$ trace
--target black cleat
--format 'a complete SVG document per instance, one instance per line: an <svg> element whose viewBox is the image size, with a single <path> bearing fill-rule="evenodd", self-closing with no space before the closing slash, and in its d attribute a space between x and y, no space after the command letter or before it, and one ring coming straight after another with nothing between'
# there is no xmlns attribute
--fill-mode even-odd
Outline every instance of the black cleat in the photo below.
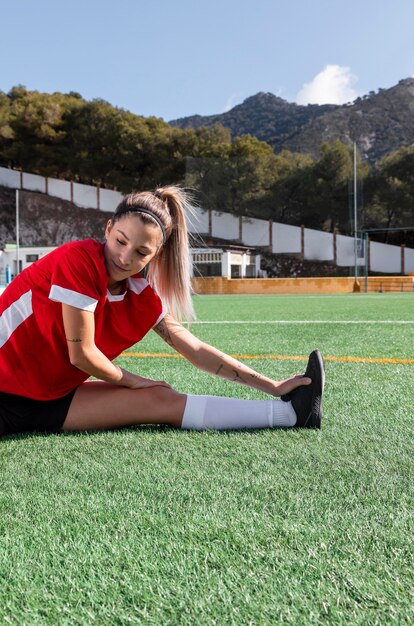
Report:
<svg viewBox="0 0 414 626"><path fill-rule="evenodd" d="M312 379L312 384L302 386L287 394L280 397L284 401L291 401L297 417L296 428L321 428L322 412L322 399L325 381L325 371L323 358L319 350L315 350L310 354L306 370L305 376Z"/></svg>

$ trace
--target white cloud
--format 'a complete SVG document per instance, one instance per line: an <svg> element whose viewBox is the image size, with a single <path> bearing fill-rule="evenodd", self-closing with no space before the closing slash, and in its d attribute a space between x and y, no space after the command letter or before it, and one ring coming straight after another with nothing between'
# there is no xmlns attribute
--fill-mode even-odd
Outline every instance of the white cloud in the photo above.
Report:
<svg viewBox="0 0 414 626"><path fill-rule="evenodd" d="M323 70L314 77L311 82L305 83L297 95L296 100L297 104L305 105L308 104L341 104L355 100L359 96L353 86L357 80L356 76L352 74L350 68L337 65L326 65Z"/></svg>

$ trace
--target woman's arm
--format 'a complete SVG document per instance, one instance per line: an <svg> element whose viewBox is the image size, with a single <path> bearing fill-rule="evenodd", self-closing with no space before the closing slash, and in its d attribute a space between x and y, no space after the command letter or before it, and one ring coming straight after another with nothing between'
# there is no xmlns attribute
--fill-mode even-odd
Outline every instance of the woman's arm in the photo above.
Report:
<svg viewBox="0 0 414 626"><path fill-rule="evenodd" d="M299 386L309 384L311 380L301 375L291 377L281 381L276 381L260 374L251 368L206 343L199 340L189 331L173 318L168 313L154 329L159 336L196 367L231 381L240 383L265 392L275 396L279 396L290 392Z"/></svg>
<svg viewBox="0 0 414 626"><path fill-rule="evenodd" d="M110 361L97 347L94 340L95 331L94 314L89 311L85 311L62 303L62 311L64 327L68 348L69 357L71 364L88 374L106 382L131 388L136 388L160 385L170 387L167 383L160 381L155 381L136 375L121 368Z"/></svg>

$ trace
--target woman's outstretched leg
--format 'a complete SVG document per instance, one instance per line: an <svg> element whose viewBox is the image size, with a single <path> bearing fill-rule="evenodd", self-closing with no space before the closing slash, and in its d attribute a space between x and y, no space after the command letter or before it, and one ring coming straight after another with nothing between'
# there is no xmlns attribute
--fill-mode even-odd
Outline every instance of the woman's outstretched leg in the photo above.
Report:
<svg viewBox="0 0 414 626"><path fill-rule="evenodd" d="M226 430L235 429L254 429L295 426L297 419L291 403L279 400L247 400L225 397L184 395L166 387L156 386L148 388L132 389L112 385L102 382L91 382L80 385L73 399L63 426L62 431L110 429L142 424L167 424L179 428L199 430L208 429Z"/></svg>
<svg viewBox="0 0 414 626"><path fill-rule="evenodd" d="M309 385L301 386L280 400L248 400L211 396L198 396L181 394L168 387L159 386L131 389L102 382L89 382L80 386L73 399L67 416L62 431L108 429L143 424L166 424L179 428L196 430L213 429L217 430L302 427L311 428L320 428L322 416L322 400L325 378L323 359L318 351L314 351L309 358L306 374L313 381Z"/></svg>
<svg viewBox="0 0 414 626"><path fill-rule="evenodd" d="M110 429L142 424L164 424L188 430L203 430L207 429L222 430L303 427L320 428L321 416L321 396L304 394L305 386L292 396L292 401L274 400L247 400L228 397L184 395L164 387L155 387L132 390L109 385L105 383L87 383L79 388L75 395L62 429L64 431Z"/></svg>

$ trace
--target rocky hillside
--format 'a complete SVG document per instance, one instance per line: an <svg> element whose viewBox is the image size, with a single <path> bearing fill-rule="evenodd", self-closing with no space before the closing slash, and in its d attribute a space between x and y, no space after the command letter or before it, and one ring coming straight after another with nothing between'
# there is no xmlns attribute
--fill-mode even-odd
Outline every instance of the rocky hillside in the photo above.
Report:
<svg viewBox="0 0 414 626"><path fill-rule="evenodd" d="M103 239L105 226L110 214L97 211L93 209L82 209L69 202L39 193L20 191L20 246L56 246L68 241L88 238ZM0 187L0 247L16 241L16 210L15 191L4 187Z"/></svg>
<svg viewBox="0 0 414 626"><path fill-rule="evenodd" d="M372 163L389 152L414 143L414 78L408 78L389 89L380 89L377 93L373 92L346 105L315 105L301 106L290 103L269 93L260 93L247 99L241 104L222 114L210 116L193 116L171 121L171 125L181 128L222 125L230 129L233 137L243 134L250 134L270 144L276 152L286 149L309 153L317 157L321 143L338 139L345 143L357 142L358 148Z"/></svg>

